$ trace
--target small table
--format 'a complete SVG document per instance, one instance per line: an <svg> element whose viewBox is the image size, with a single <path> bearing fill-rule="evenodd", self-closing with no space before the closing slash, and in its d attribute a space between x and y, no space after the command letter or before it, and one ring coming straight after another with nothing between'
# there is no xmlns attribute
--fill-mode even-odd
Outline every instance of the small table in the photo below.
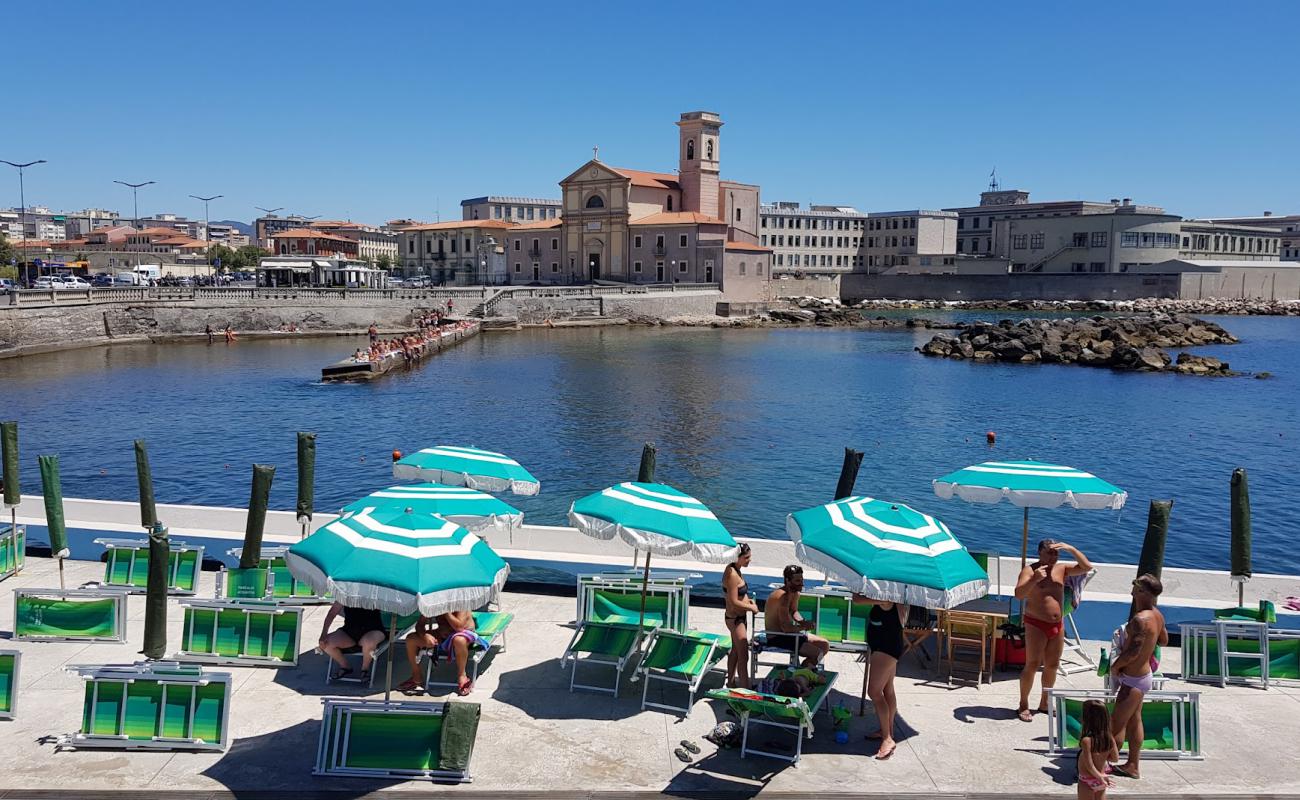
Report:
<svg viewBox="0 0 1300 800"><path fill-rule="evenodd" d="M996 642L1000 635L1000 626L1010 618L1010 604L1006 600L985 596L954 607L951 611L960 611L983 616L992 619L992 639L987 653L989 674L992 675L995 661ZM943 628L942 618L946 611L941 609L937 612L940 616L940 632ZM940 659L936 659L936 670L938 664Z"/></svg>

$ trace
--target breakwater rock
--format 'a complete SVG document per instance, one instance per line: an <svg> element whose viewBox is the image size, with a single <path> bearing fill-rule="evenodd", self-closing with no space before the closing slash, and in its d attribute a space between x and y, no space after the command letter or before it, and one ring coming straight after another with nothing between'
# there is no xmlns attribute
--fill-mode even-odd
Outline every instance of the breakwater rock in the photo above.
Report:
<svg viewBox="0 0 1300 800"><path fill-rule="evenodd" d="M1059 301L1041 300L950 301L893 299L865 300L853 305L854 309L873 310L923 309L932 310L1014 310L1060 312L1194 314L1199 315L1243 315L1300 316L1300 300L1231 299L1227 298L1192 299L1172 299L1147 298L1134 300Z"/></svg>
<svg viewBox="0 0 1300 800"><path fill-rule="evenodd" d="M957 326L957 335L939 334L918 349L922 355L982 361L1071 364L1124 370L1165 371L1196 375L1233 375L1228 363L1215 358L1182 353L1172 358L1165 348L1189 347L1237 343L1237 338L1217 324L1185 315L1154 314L1145 316L1050 319L1025 319L1020 321L978 322Z"/></svg>

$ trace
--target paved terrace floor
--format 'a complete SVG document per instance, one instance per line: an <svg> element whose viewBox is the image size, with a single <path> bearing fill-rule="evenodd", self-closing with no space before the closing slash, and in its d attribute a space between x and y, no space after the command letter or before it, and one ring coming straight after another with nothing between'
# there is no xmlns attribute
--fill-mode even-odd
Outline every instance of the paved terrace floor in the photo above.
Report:
<svg viewBox="0 0 1300 800"><path fill-rule="evenodd" d="M230 751L221 754L122 752L95 750L57 752L41 738L77 730L82 704L81 681L64 666L135 661L143 636L143 598L130 598L129 645L2 642L23 652L18 720L0 721L0 797L77 796L114 790L173 790L192 797L249 796L249 791L268 790L277 798L329 791L349 797L415 791L490 793L544 791L567 797L604 795L817 796L866 793L883 796L1075 796L1075 760L1046 755L1047 718L1026 725L1013 717L1017 687L1014 674L999 674L992 686L951 688L908 657L897 684L903 737L893 759L877 763L864 734L877 728L871 711L853 719L849 744L835 744L829 722L820 725L797 767L759 756L741 760L737 751L719 751L699 737L725 716L718 704L700 700L689 718L639 708L641 685L624 682L621 697L571 692L558 658L572 633L573 598L507 591L501 605L516 615L505 650L487 662L472 697L484 710L472 766L475 781L467 787L312 776L323 695L382 696L382 666L377 691L323 684L324 657L311 651L326 609L311 608L304 625L304 652L296 668L226 668L234 674ZM1300 737L1300 689L1198 688L1202 693L1204 762L1145 762L1141 782L1122 781L1115 796L1300 795L1300 763L1291 747ZM8 589L57 586L57 569L50 559L29 558L26 570L0 585L0 637L13 630L13 608ZM857 709L863 671L851 655L831 654L828 667L842 674L829 702ZM67 562L68 586L101 578L103 567L92 562ZM701 629L723 631L720 609L694 607L691 622ZM703 749L692 764L682 764L672 754L681 739L692 739ZM1095 673L1061 677L1060 686L1101 688ZM169 610L169 642L179 643L181 614L173 602ZM200 596L212 596L214 573L203 573ZM1169 650L1164 668L1177 673L1177 651ZM395 678L406 678L406 666L397 664ZM719 685L717 673L704 686Z"/></svg>

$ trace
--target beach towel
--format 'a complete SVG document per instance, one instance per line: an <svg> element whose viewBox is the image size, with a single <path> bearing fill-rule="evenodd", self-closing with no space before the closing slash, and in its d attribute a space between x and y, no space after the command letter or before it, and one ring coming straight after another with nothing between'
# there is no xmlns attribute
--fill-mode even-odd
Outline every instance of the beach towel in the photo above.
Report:
<svg viewBox="0 0 1300 800"><path fill-rule="evenodd" d="M467 770L477 731L481 711L480 704L465 702L449 702L444 705L442 731L439 750L439 769L448 771L461 772Z"/></svg>
<svg viewBox="0 0 1300 800"><path fill-rule="evenodd" d="M442 654L448 657L453 657L454 653L452 647L454 640L459 637L466 638L470 651L476 648L486 650L491 645L476 632L471 630L461 630L454 633L453 635L442 640L438 644L438 648Z"/></svg>

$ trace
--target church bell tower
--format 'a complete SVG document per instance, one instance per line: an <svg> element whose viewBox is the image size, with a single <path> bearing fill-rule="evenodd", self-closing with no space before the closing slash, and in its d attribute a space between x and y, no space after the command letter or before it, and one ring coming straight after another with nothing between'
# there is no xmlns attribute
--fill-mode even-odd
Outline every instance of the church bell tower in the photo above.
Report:
<svg viewBox="0 0 1300 800"><path fill-rule="evenodd" d="M719 164L720 154L720 128L724 124L717 113L705 111L684 112L677 123L679 130L679 181L682 192L682 210L702 213L714 217L720 216Z"/></svg>

